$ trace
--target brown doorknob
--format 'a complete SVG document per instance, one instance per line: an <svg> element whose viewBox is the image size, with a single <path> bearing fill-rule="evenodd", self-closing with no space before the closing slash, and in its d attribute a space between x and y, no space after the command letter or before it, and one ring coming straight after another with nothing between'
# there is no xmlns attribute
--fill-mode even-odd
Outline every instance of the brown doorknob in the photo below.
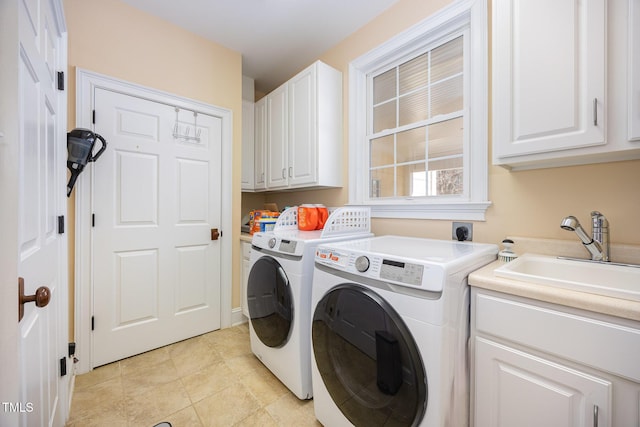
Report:
<svg viewBox="0 0 640 427"><path fill-rule="evenodd" d="M24 279L21 277L18 278L19 290L19 321L23 318L24 314L24 304L30 302L35 302L37 307L45 307L50 301L51 297L51 293L48 287L44 286L39 287L36 291L34 295L24 295Z"/></svg>

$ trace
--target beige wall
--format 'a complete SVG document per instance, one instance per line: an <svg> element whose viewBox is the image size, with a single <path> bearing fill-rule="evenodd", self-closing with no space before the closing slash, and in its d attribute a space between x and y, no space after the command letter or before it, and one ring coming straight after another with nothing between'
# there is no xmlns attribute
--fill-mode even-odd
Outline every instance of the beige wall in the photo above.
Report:
<svg viewBox="0 0 640 427"><path fill-rule="evenodd" d="M640 227L636 226L640 214L640 161L627 161L583 166L512 172L499 167L489 166L489 199L493 202L486 215L486 221L474 223L474 241L499 243L506 235L563 239L578 241L577 237L560 229L559 224L564 215L574 214L588 229L591 210L599 210L607 216L611 224L611 241L615 243L640 244ZM343 72L344 94L344 141L344 159L348 157L348 63L450 3L449 1L401 0L376 19L324 54L320 59ZM377 234L397 234L447 239L451 239L451 221L403 220L379 219L373 221L373 231ZM345 165L344 175L345 189L273 194L265 195L265 201L275 201L281 206L307 202L323 203L332 206L348 203L348 172Z"/></svg>
<svg viewBox="0 0 640 427"><path fill-rule="evenodd" d="M199 37L167 22L144 13L118 0L64 0L64 10L68 28L68 118L68 129L75 127L75 71L78 67L232 110L233 116L233 206L224 208L224 212L239 211L241 199L240 190L242 73L241 54ZM239 215L233 215L233 230L228 230L233 236L233 307L240 306L239 285ZM69 202L70 230L73 230L73 200ZM70 261L73 265L73 235L70 235ZM69 270L73 277L73 267Z"/></svg>

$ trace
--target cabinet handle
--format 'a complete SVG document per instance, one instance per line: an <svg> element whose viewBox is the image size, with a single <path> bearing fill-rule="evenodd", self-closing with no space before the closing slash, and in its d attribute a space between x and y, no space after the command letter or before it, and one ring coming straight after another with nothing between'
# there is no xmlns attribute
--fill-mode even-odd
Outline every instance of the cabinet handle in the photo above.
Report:
<svg viewBox="0 0 640 427"><path fill-rule="evenodd" d="M293 176L292 167L289 167L289 177L292 177Z"/></svg>
<svg viewBox="0 0 640 427"><path fill-rule="evenodd" d="M598 415L599 409L597 405L594 405L593 418L593 425L594 427L598 427Z"/></svg>
<svg viewBox="0 0 640 427"><path fill-rule="evenodd" d="M286 177L286 168L283 168L282 171L282 178L285 179Z"/></svg>
<svg viewBox="0 0 640 427"><path fill-rule="evenodd" d="M597 107L598 103L597 102L597 98L594 98L593 103L593 110L594 126L596 126L598 125L597 114Z"/></svg>

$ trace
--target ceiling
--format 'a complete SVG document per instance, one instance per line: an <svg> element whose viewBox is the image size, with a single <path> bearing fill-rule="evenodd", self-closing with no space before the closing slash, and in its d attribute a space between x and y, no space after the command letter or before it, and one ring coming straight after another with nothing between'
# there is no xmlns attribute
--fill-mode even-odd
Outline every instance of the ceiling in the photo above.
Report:
<svg viewBox="0 0 640 427"><path fill-rule="evenodd" d="M126 3L242 54L243 75L254 78L256 91L267 93L278 86L315 60L326 51L371 20L398 0L180 0L122 0Z"/></svg>

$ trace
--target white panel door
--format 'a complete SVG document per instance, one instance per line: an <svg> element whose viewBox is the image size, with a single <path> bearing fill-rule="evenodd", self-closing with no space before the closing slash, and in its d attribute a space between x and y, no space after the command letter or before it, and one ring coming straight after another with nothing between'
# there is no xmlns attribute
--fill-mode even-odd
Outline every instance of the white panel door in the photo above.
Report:
<svg viewBox="0 0 640 427"><path fill-rule="evenodd" d="M104 137L108 144L107 152L95 163L92 194L95 218L93 230L93 367L101 365L220 328L220 242L212 240L211 228L219 228L221 211L221 149L222 131L220 118L181 110L159 103L103 89L96 88L94 93L96 117L95 131ZM176 131L186 136L189 128L188 138L173 137Z"/></svg>
<svg viewBox="0 0 640 427"><path fill-rule="evenodd" d="M58 234L57 217L65 211L65 161L66 155L64 135L58 115L63 113L66 104L61 100L65 95L56 89L56 71L64 68L67 64L58 64L62 40L57 28L55 14L48 1L19 2L20 54L18 61L19 79L19 132L20 136L19 173L18 275L24 278L24 295L33 295L40 286L49 288L50 298L48 305L39 308L33 303L24 304L24 316L19 324L20 344L20 402L12 410L19 411L19 426L63 426L66 418L66 389L70 375L61 378L60 359L66 364L67 323L68 315L66 272L66 235Z"/></svg>

